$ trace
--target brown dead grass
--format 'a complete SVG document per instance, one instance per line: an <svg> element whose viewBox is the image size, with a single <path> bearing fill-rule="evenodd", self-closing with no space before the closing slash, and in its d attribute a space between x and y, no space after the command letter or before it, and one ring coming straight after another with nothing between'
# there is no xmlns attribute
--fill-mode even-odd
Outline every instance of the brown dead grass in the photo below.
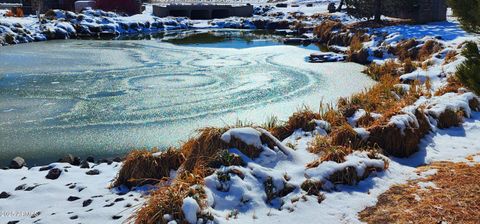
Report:
<svg viewBox="0 0 480 224"><path fill-rule="evenodd" d="M342 23L340 21L332 20L327 19L327 20L324 21L319 25L314 28L314 34L319 38L324 41L328 41L330 38L332 34L332 31L341 29L344 27Z"/></svg>
<svg viewBox="0 0 480 224"><path fill-rule="evenodd" d="M114 188L124 184L129 188L149 184L155 184L164 178L169 177L170 170L177 170L185 160L185 158L181 152L175 149L171 148L157 156L152 155L159 150L154 149L150 151L146 150L135 150L129 153L126 158L121 169L112 185Z"/></svg>
<svg viewBox="0 0 480 224"><path fill-rule="evenodd" d="M325 136L317 135L309 145L308 144L307 150L312 153L317 154L323 153L328 147L331 147L330 139L329 138Z"/></svg>
<svg viewBox="0 0 480 224"><path fill-rule="evenodd" d="M358 136L358 135L353 129L350 125L346 124L343 125L338 127L335 127L330 135L331 139L330 143L333 145L337 146L341 146L357 148L361 145L361 140Z"/></svg>
<svg viewBox="0 0 480 224"><path fill-rule="evenodd" d="M368 223L440 223L444 222L449 223L480 223L480 184L480 165L478 164L471 166L464 163L438 162L426 167L420 168L420 171L434 169L438 170L436 174L426 178L412 181L402 185L396 185L379 197L376 206L367 208L359 214L361 220ZM433 182L439 189L427 188L421 190L417 184L421 182ZM416 195L421 200L416 200Z"/></svg>
<svg viewBox="0 0 480 224"><path fill-rule="evenodd" d="M137 224L143 224L158 223L165 224L169 222L162 217L166 214L171 215L173 219L178 220L182 223L187 223L181 208L183 203L183 199L187 197L191 197L195 199L202 209L206 207L206 194L200 185L203 184L203 175L204 171L197 167L192 173L187 172L179 174L179 175L171 185L167 184L152 192L149 197L146 204L137 211L129 220ZM203 214L204 217L209 215Z"/></svg>
<svg viewBox="0 0 480 224"><path fill-rule="evenodd" d="M437 127L443 129L452 127L456 126L460 126L463 122L464 112L460 110L459 111L455 111L451 109L447 109L442 113L441 113L437 119Z"/></svg>
<svg viewBox="0 0 480 224"><path fill-rule="evenodd" d="M457 93L459 88L463 87L463 84L453 75L452 75L447 78L447 85L437 90L434 94L436 96L440 96L450 92Z"/></svg>
<svg viewBox="0 0 480 224"><path fill-rule="evenodd" d="M415 58L418 60L423 61L430 58L432 54L436 53L442 50L443 49L443 45L437 41L433 40L427 40L420 48L418 51L418 53Z"/></svg>
<svg viewBox="0 0 480 224"><path fill-rule="evenodd" d="M448 51L445 57L443 65L448 64L456 60L457 58L458 53L456 52L457 51L452 50Z"/></svg>
<svg viewBox="0 0 480 224"><path fill-rule="evenodd" d="M421 109L417 109L414 114L418 122L418 128L415 123L411 123L403 132L394 124L377 124L367 129L370 133L368 140L368 144L372 146L377 146L381 148L385 154L392 155L398 157L407 157L418 151L418 145L423 137L430 132L431 128L427 118L424 113Z"/></svg>
<svg viewBox="0 0 480 224"><path fill-rule="evenodd" d="M398 76L402 74L399 72L399 68L401 68L401 65L392 60L387 60L385 63L380 65L375 63L372 63L365 69L364 73L365 73L373 79L377 81L381 80L382 77L387 76Z"/></svg>
<svg viewBox="0 0 480 224"><path fill-rule="evenodd" d="M289 118L285 125L279 126L270 130L269 131L278 139L282 140L291 135L295 130L300 129L307 131L313 131L315 127L314 119L321 119L320 114L313 112L310 108L306 107L302 107L296 112L291 116Z"/></svg>

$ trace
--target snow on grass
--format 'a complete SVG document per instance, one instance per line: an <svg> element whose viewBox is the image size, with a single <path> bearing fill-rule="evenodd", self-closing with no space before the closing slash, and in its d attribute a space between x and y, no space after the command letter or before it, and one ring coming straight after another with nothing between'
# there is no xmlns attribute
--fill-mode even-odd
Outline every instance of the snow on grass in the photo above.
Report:
<svg viewBox="0 0 480 224"><path fill-rule="evenodd" d="M261 134L259 131L253 128L249 127L244 127L246 128L234 128L229 130L223 134L222 134L221 138L224 142L229 143L231 142L232 137L237 139L240 140L248 145L255 146L256 148L260 148L262 147L262 143L260 138Z"/></svg>

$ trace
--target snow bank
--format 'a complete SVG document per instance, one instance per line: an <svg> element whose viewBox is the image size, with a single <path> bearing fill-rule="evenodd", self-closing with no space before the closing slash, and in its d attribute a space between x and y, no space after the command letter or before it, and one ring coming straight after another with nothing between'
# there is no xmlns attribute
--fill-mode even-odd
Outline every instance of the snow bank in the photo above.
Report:
<svg viewBox="0 0 480 224"><path fill-rule="evenodd" d="M367 168L374 168L383 170L385 166L385 161L382 159L370 159L367 152L361 152L357 151L345 157L346 161L342 163L338 163L333 161L326 161L322 163L317 167L309 169L307 169L305 173L307 177L313 180L322 182L325 188L330 189L333 185L330 181L330 177L337 172L341 172L348 167L353 167L356 171L357 176L360 177L365 176Z"/></svg>

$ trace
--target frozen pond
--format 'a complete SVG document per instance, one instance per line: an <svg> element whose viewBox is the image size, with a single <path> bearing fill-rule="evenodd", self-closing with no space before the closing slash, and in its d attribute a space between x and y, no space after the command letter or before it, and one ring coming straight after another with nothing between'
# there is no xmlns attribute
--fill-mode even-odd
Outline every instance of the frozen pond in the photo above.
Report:
<svg viewBox="0 0 480 224"><path fill-rule="evenodd" d="M208 47L186 45L182 46L153 40L120 40L111 41L89 40L40 42L0 48L0 162L5 162L17 155L24 157L30 164L56 160L66 153L82 156L93 155L97 158L121 155L134 148L166 147L187 139L198 127L232 125L237 119L263 123L271 114L285 120L303 103L317 109L320 101L331 102L342 96L346 96L359 91L372 84L372 80L361 74L362 66L350 63L308 64L305 59L313 50L292 46L282 45L240 48L215 47L210 42Z"/></svg>

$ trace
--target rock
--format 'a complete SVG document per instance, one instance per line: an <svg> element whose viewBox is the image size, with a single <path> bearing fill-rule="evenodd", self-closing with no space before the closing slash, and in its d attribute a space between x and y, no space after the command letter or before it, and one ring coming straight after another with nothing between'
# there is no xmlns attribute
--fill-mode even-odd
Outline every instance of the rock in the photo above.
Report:
<svg viewBox="0 0 480 224"><path fill-rule="evenodd" d="M104 207L110 207L114 205L115 203L112 202L112 203L102 206Z"/></svg>
<svg viewBox="0 0 480 224"><path fill-rule="evenodd" d="M16 224L20 222L19 220L13 220L15 221L10 221L6 224Z"/></svg>
<svg viewBox="0 0 480 224"><path fill-rule="evenodd" d="M84 206L82 207L86 207L90 205L93 201L92 199L88 199L84 201L83 201L82 205Z"/></svg>
<svg viewBox="0 0 480 224"><path fill-rule="evenodd" d="M112 219L116 220L121 218L123 216L115 215L113 217L112 215Z"/></svg>
<svg viewBox="0 0 480 224"><path fill-rule="evenodd" d="M24 159L20 157L15 157L15 158L11 160L9 167L11 169L19 169L23 167L24 166L26 166L26 163Z"/></svg>
<svg viewBox="0 0 480 224"><path fill-rule="evenodd" d="M113 162L120 162L123 160L119 157L115 157L113 160Z"/></svg>
<svg viewBox="0 0 480 224"><path fill-rule="evenodd" d="M0 199L4 199L10 197L11 195L10 194L6 192L2 192L1 194L0 192Z"/></svg>
<svg viewBox="0 0 480 224"><path fill-rule="evenodd" d="M125 200L124 198L120 197L118 198L117 198L113 201L115 202L119 202Z"/></svg>
<svg viewBox="0 0 480 224"><path fill-rule="evenodd" d="M86 159L87 162L94 163L95 161L94 162L94 157L90 156L89 155Z"/></svg>
<svg viewBox="0 0 480 224"><path fill-rule="evenodd" d="M97 169L93 169L88 171L85 173L88 175L96 175L100 174L100 171Z"/></svg>
<svg viewBox="0 0 480 224"><path fill-rule="evenodd" d="M74 157L73 155L69 154L67 155L61 159L60 158L59 162L68 163L75 166L81 165L80 164L81 161L79 157Z"/></svg>
<svg viewBox="0 0 480 224"><path fill-rule="evenodd" d="M70 219L75 220L73 219L78 219L78 215L73 215L75 216L71 216Z"/></svg>
<svg viewBox="0 0 480 224"><path fill-rule="evenodd" d="M275 5L277 8L287 8L288 6L288 4L284 3L279 3Z"/></svg>
<svg viewBox="0 0 480 224"><path fill-rule="evenodd" d="M89 163L87 162L89 161L83 160L80 165L80 168L85 169L89 169L90 167Z"/></svg>
<svg viewBox="0 0 480 224"><path fill-rule="evenodd" d="M308 3L307 2L306 7L313 7L313 3Z"/></svg>
<svg viewBox="0 0 480 224"><path fill-rule="evenodd" d="M67 200L68 201L75 201L81 198L74 196L69 196Z"/></svg>
<svg viewBox="0 0 480 224"><path fill-rule="evenodd" d="M49 170L48 174L45 177L48 179L54 180L58 178L61 174L62 171L60 169L56 168Z"/></svg>

